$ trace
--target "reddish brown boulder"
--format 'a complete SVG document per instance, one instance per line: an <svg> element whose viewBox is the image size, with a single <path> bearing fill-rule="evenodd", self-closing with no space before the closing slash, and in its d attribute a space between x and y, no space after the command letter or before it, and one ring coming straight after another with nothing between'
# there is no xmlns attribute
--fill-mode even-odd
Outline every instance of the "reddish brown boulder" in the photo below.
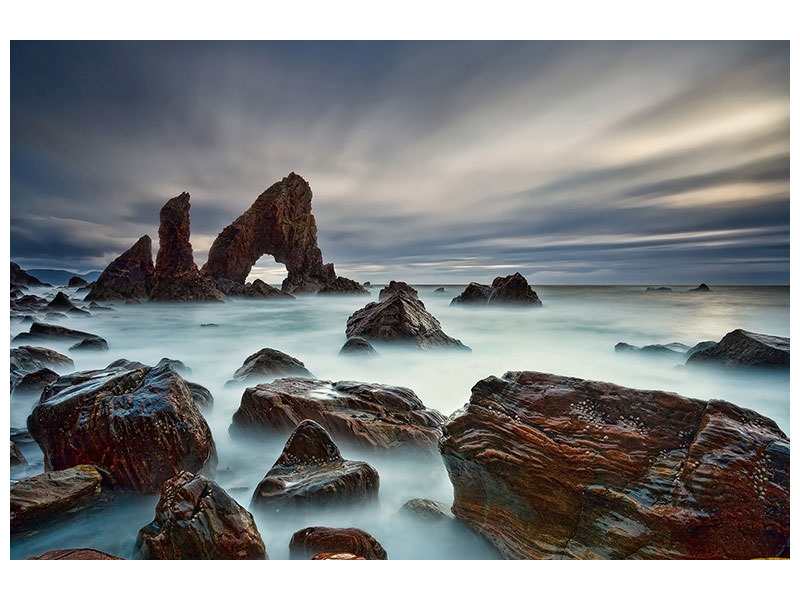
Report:
<svg viewBox="0 0 800 600"><path fill-rule="evenodd" d="M367 560L361 556L357 556L351 553L345 552L322 552L324 553L319 553L313 556L310 560Z"/></svg>
<svg viewBox="0 0 800 600"><path fill-rule="evenodd" d="M144 235L129 249L109 264L96 281L84 300L89 301L106 301L145 298L149 297L154 281L154 268L152 256L152 244L150 236Z"/></svg>
<svg viewBox="0 0 800 600"><path fill-rule="evenodd" d="M788 369L790 364L790 338L755 333L738 329L727 333L720 342L695 351L690 354L686 365L717 365L736 368L749 367L777 369Z"/></svg>
<svg viewBox="0 0 800 600"><path fill-rule="evenodd" d="M92 549L65 549L63 550L55 550L49 551L39 556L29 558L29 560L124 560L119 557L115 556L99 551Z"/></svg>
<svg viewBox="0 0 800 600"><path fill-rule="evenodd" d="M336 443L347 443L374 450L397 449L402 448L435 451L444 418L438 411L426 408L412 390L406 388L349 381L334 382L302 378L285 378L248 388L244 391L239 409L234 413L231 428L232 433L260 434L292 431L304 420L313 420L329 432Z"/></svg>
<svg viewBox="0 0 800 600"><path fill-rule="evenodd" d="M471 282L460 295L452 300L450 304L500 305L541 306L542 304L536 293L528 283L524 276L518 272L505 277L496 277L490 286Z"/></svg>
<svg viewBox="0 0 800 600"><path fill-rule="evenodd" d="M376 470L365 462L344 460L328 434L318 423L307 419L301 423L289 438L279 458L256 488L251 505L254 509L279 511L288 507L301 508L316 505L330 506L334 504L377 501L379 485L379 476Z"/></svg>
<svg viewBox="0 0 800 600"><path fill-rule="evenodd" d="M242 366L234 373L232 382L263 381L271 380L278 377L295 375L305 377L313 377L301 361L285 353L269 348L263 348L245 359Z"/></svg>
<svg viewBox="0 0 800 600"><path fill-rule="evenodd" d="M490 377L475 384L469 404L447 422L440 446L455 491L453 514L493 543L506 558L680 558L684 559L761 558L788 555L789 523L789 441L771 419L723 401L704 402L665 392L635 390L611 384L533 372L508 372L502 378Z"/></svg>
<svg viewBox="0 0 800 600"><path fill-rule="evenodd" d="M43 388L57 380L59 377L58 373L48 368L43 368L32 372L24 374L13 387L14 393L31 394L39 394Z"/></svg>
<svg viewBox="0 0 800 600"><path fill-rule="evenodd" d="M154 285L149 298L155 301L222 301L226 297L217 288L213 281L201 276L194 261L190 237L190 195L186 192L169 200L162 208L160 212L159 239L159 250L157 255L154 278Z"/></svg>
<svg viewBox="0 0 800 600"><path fill-rule="evenodd" d="M409 290L399 289L381 301L369 303L363 308L353 313L348 319L345 333L348 338L359 337L369 340L407 344L424 349L439 348L450 348L460 350L470 350L461 341L447 335L442 331L440 322L427 311L424 304L417 298L414 289L407 286Z"/></svg>
<svg viewBox="0 0 800 600"><path fill-rule="evenodd" d="M168 365L155 368L133 365L131 369L121 365L101 370L72 373L61 378L46 388L28 420L28 430L42 449L47 470L62 469L81 464L93 464L104 470L115 487L150 492L158 491L163 481L184 470L213 469L216 462L215 448L210 430L182 377Z"/></svg>
<svg viewBox="0 0 800 600"><path fill-rule="evenodd" d="M308 183L297 174L291 173L286 177L272 185L256 199L249 209L223 230L215 240L209 251L208 260L201 271L204 276L215 279L224 279L243 284L255 262L266 253L272 255L277 262L286 265L288 275L282 286L283 291L289 293L314 293L328 285L341 288L344 283L338 282L332 264L323 264L321 251L317 243L317 229L315 219L311 212L312 191Z"/></svg>
<svg viewBox="0 0 800 600"><path fill-rule="evenodd" d="M17 531L33 523L37 523L45 519L82 505L100 493L102 476L93 465L82 464L68 469L43 473L18 482L10 489L11 525L12 531Z"/></svg>
<svg viewBox="0 0 800 600"><path fill-rule="evenodd" d="M226 493L218 484L200 475L184 472L164 482L161 491L161 497L155 509L155 519L139 531L134 552L137 557L143 559L182 560L262 560L267 558L265 547L251 514Z"/></svg>
<svg viewBox="0 0 800 600"><path fill-rule="evenodd" d="M387 553L380 543L368 533L360 529L352 528L309 527L296 532L292 537L289 546L291 559L309 559L321 553L347 553L370 560L387 560Z"/></svg>

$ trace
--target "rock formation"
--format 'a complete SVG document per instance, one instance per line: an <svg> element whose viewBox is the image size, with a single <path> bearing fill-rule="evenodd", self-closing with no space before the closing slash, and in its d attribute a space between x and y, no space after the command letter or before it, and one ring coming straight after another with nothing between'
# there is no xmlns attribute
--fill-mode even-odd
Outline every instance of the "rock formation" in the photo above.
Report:
<svg viewBox="0 0 800 600"><path fill-rule="evenodd" d="M490 286L471 282L461 294L452 300L451 304L502 305L535 306L541 306L542 304L536 293L521 274L517 273L504 277L496 277Z"/></svg>
<svg viewBox="0 0 800 600"><path fill-rule="evenodd" d="M378 496L379 476L376 470L365 462L344 460L328 434L318 423L305 419L294 431L287 442L281 455L256 488L250 505L254 509L280 511L290 508L303 508L316 505L330 506L336 504L376 501Z"/></svg>
<svg viewBox="0 0 800 600"><path fill-rule="evenodd" d="M313 377L301 361L285 353L269 348L264 348L247 357L240 368L234 373L233 379L227 383L255 381L263 382L272 380L278 377L291 376Z"/></svg>
<svg viewBox="0 0 800 600"><path fill-rule="evenodd" d="M82 340L69 347L70 351L105 351L109 350L107 342L103 338L95 337L91 337Z"/></svg>
<svg viewBox="0 0 800 600"><path fill-rule="evenodd" d="M752 367L778 369L788 369L790 364L790 338L755 333L738 329L728 333L717 343L704 349L699 349L688 356L687 365L697 365L701 364L718 365L729 367Z"/></svg>
<svg viewBox="0 0 800 600"><path fill-rule="evenodd" d="M448 506L441 502L427 499L417 498L410 500L403 504L400 510L401 514L405 514L429 523L445 523L453 521L453 515Z"/></svg>
<svg viewBox="0 0 800 600"><path fill-rule="evenodd" d="M669 357L677 356L682 357L690 350L690 347L684 344L676 342L665 344L653 344L640 347L623 342L619 342L614 346L615 352L620 353L630 352Z"/></svg>
<svg viewBox="0 0 800 600"><path fill-rule="evenodd" d="M370 560L387 560L387 553L380 543L368 533L360 529L352 528L309 527L296 532L292 537L289 546L291 559L309 559L321 553L347 553Z"/></svg>
<svg viewBox="0 0 800 600"><path fill-rule="evenodd" d="M102 476L93 465L82 464L67 469L43 473L18 482L10 489L11 525L12 531L18 531L33 523L39 524L43 519L57 515L86 504L86 502L99 494L101 490Z"/></svg>
<svg viewBox="0 0 800 600"><path fill-rule="evenodd" d="M59 291L53 299L47 304L47 308L54 310L66 310L76 308L75 306L69 298L64 292Z"/></svg>
<svg viewBox="0 0 800 600"><path fill-rule="evenodd" d="M72 373L61 378L46 388L28 420L28 429L43 451L46 470L63 469L80 464L93 464L106 472L112 485L118 488L152 492L158 491L163 481L184 470L199 471L204 467L213 468L216 462L215 448L210 429L200 412L184 379L167 365L158 368L140 367L128 368L122 365L101 370Z"/></svg>
<svg viewBox="0 0 800 600"><path fill-rule="evenodd" d="M85 286L89 284L86 280L78 276L74 276L69 279L68 283L68 287L74 287L79 288Z"/></svg>
<svg viewBox="0 0 800 600"><path fill-rule="evenodd" d="M226 493L218 484L202 476L186 472L181 473L163 483L160 499L156 507L154 520L139 531L134 552L137 558L171 560L262 560L267 558L265 547L251 514Z"/></svg>
<svg viewBox="0 0 800 600"><path fill-rule="evenodd" d="M372 341L384 341L414 345L422 349L439 348L451 348L461 350L470 350L461 341L447 335L442 331L440 322L427 311L424 304L417 298L416 291L404 284L395 286L395 292L384 296L383 300L371 303L353 313L348 319L345 333L348 338L359 337ZM390 288L384 288L383 292Z"/></svg>
<svg viewBox="0 0 800 600"><path fill-rule="evenodd" d="M12 391L25 376L50 367L63 371L74 367L74 363L69 357L47 348L31 346L21 346L10 350L10 377Z"/></svg>
<svg viewBox="0 0 800 600"><path fill-rule="evenodd" d="M115 556L97 550L84 548L82 549L75 549L53 550L47 552L39 556L30 558L29 560L124 560L119 557Z"/></svg>
<svg viewBox="0 0 800 600"><path fill-rule="evenodd" d="M222 301L226 297L217 288L213 281L201 275L193 259L192 247L190 241L190 195L186 192L169 200L162 208L160 212L159 239L159 250L157 255L154 278L154 285L149 298L155 301Z"/></svg>
<svg viewBox="0 0 800 600"><path fill-rule="evenodd" d="M243 284L255 262L266 253L272 255L276 261L286 265L288 275L283 284L283 291L290 293L314 293L329 285L342 287L343 282L335 283L337 279L332 264L323 264L321 252L317 244L317 231L315 219L311 212L312 189L303 178L291 172L287 177L271 186L257 198L250 208L222 231L211 246L207 262L202 269L203 275L216 279L226 279ZM353 281L353 289L363 291L363 287Z"/></svg>
<svg viewBox="0 0 800 600"><path fill-rule="evenodd" d="M688 291L695 292L710 292L711 290L707 284L703 283L702 283L696 288L691 289Z"/></svg>
<svg viewBox="0 0 800 600"><path fill-rule="evenodd" d="M314 555L310 560L366 560L364 557L358 556L348 552L322 552Z"/></svg>
<svg viewBox="0 0 800 600"><path fill-rule="evenodd" d="M439 438L444 417L437 411L425 407L412 390L406 388L349 381L334 382L302 378L283 378L276 381L247 388L243 394L240 406L233 416L231 432L258 435L293 431L303 420L310 419L321 425L338 444L347 443L374 450L407 448L434 451Z"/></svg>
<svg viewBox="0 0 800 600"><path fill-rule="evenodd" d="M107 342L99 336L89 333L49 324L34 322L30 325L29 332L24 332L19 334L13 338L12 343L16 343L26 341L53 341L76 340L79 342L86 340L100 340L105 343L107 349Z"/></svg>
<svg viewBox="0 0 800 600"><path fill-rule="evenodd" d="M22 288L29 286L50 286L50 284L42 282L22 269L17 263L10 261L10 285Z"/></svg>
<svg viewBox="0 0 800 600"><path fill-rule="evenodd" d="M392 280L389 284L380 290L379 295L379 301L382 301L390 297L395 294L400 293L408 294L412 297L417 298L419 293L416 289L404 282L399 282Z"/></svg>
<svg viewBox="0 0 800 600"><path fill-rule="evenodd" d="M356 355L361 356L375 356L377 353L371 344L366 339L359 337L348 338L338 353L341 355L345 355L352 356Z"/></svg>
<svg viewBox="0 0 800 600"><path fill-rule="evenodd" d="M14 467L22 465L27 463L27 461L19 448L16 443L12 440L10 440L10 467Z"/></svg>
<svg viewBox="0 0 800 600"><path fill-rule="evenodd" d="M86 301L105 301L122 300L132 298L148 298L153 287L154 281L154 269L152 255L152 244L150 236L144 235L129 249L109 264L96 281L84 299Z"/></svg>
<svg viewBox="0 0 800 600"><path fill-rule="evenodd" d="M789 441L771 419L723 401L704 402L664 392L635 390L610 384L535 372L508 372L502 378L490 377L475 384L469 404L447 422L440 446L454 489L453 512L457 518L488 539L506 558L630 558L735 559L788 556L789 522Z"/></svg>

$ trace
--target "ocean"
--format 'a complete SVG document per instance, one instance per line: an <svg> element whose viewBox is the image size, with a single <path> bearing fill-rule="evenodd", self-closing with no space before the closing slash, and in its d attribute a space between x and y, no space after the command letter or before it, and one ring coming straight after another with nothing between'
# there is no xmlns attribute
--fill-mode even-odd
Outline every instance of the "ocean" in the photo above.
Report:
<svg viewBox="0 0 800 600"><path fill-rule="evenodd" d="M471 387L482 378L517 370L533 370L604 381L641 389L665 390L700 399L720 398L757 411L773 419L789 435L789 373L761 373L685 368L680 357L667 358L614 352L616 342L640 345L679 342L691 346L703 340L717 340L736 328L789 337L789 287L712 286L712 293L688 292L689 285L670 285L673 291L647 292L644 286L534 286L544 306L531 309L449 306L464 285L415 285L428 310L441 322L444 332L468 345L473 352L425 351L374 344L380 356L370 359L339 356L348 315L376 298L381 285L371 287L372 296L302 296L294 300L233 299L221 304L113 304L114 310L61 320L57 324L94 333L108 340L110 352L71 354L77 370L100 368L121 357L153 365L163 357L179 359L193 370L186 378L206 386L214 396L214 408L205 414L213 433L220 461L214 479L247 508L254 488L275 461L288 436L276 436L261 443L232 438L227 431L245 385L224 386L248 355L267 346L297 357L319 379L375 382L411 388L427 406L449 415L469 401ZM452 488L440 457L374 455L342 445L344 458L366 460L380 472L380 503L370 508L329 510L270 518L254 514L270 558L288 558L288 543L293 532L310 525L359 527L374 535L393 559L479 559L498 558L489 544L462 526L433 527L399 515L398 510L407 499L421 497L452 503ZM121 495L37 531L11 538L11 558L25 558L56 548L87 547L130 558L138 530L152 520L157 496ZM12 481L43 471L42 455L34 443L20 446L30 464L11 470ZM24 427L36 398L11 397L10 426ZM28 324L11 320L11 336L28 329ZM37 295L54 295L57 288L30 289ZM42 344L65 353L69 343Z"/></svg>

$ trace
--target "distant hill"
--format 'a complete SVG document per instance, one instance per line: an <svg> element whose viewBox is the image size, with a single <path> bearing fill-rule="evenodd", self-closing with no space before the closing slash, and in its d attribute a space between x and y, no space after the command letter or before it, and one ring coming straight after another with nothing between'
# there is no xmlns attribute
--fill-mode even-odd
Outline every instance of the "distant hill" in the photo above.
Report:
<svg viewBox="0 0 800 600"><path fill-rule="evenodd" d="M89 282L93 282L98 278L102 271L93 271L83 274L57 269L28 269L27 272L44 282L50 283L54 285L66 285L71 277L77 276L82 278Z"/></svg>

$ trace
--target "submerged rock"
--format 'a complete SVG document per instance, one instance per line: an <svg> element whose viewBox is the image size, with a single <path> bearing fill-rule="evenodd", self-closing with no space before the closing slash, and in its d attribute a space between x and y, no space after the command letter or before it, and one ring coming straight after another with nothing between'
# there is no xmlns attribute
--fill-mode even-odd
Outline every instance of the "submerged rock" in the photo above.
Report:
<svg viewBox="0 0 800 600"><path fill-rule="evenodd" d="M193 259L193 254L190 238L190 195L186 192L169 200L160 210L159 245L154 275L154 284L149 298L154 301L223 301L225 297L212 280L201 275Z"/></svg>
<svg viewBox="0 0 800 600"><path fill-rule="evenodd" d="M12 348L10 352L10 375L11 389L13 390L25 376L50 367L60 370L66 370L74 368L74 362L68 357L48 348L32 346L21 346L16 348Z"/></svg>
<svg viewBox="0 0 800 600"><path fill-rule="evenodd" d="M452 300L451 304L502 305L541 306L542 304L536 293L528 283L524 276L518 272L505 277L496 277L490 286L471 282L460 295Z"/></svg>
<svg viewBox="0 0 800 600"><path fill-rule="evenodd" d="M434 290L435 293L444 293L446 292L446 288L442 287L439 287Z"/></svg>
<svg viewBox="0 0 800 600"><path fill-rule="evenodd" d="M163 483L160 499L156 507L154 520L139 531L134 552L138 559L180 560L262 560L267 558L265 547L251 514L239 504L216 483L202 476L186 472L181 473Z"/></svg>
<svg viewBox="0 0 800 600"><path fill-rule="evenodd" d="M379 485L379 476L376 470L365 462L344 460L328 434L318 423L305 419L294 431L287 442L281 455L256 488L252 498L252 508L279 511L288 507L300 508L318 505L329 506L336 504L373 501L377 500Z"/></svg>
<svg viewBox="0 0 800 600"><path fill-rule="evenodd" d="M204 467L213 468L216 463L216 454L211 432L182 377L167 365L157 368L129 368L118 366L96 371L77 372L64 376L46 388L28 420L28 429L43 451L46 469L63 469L79 464L93 464L107 472L111 483L117 488L151 492L158 491L163 481L185 470L199 471Z"/></svg>
<svg viewBox="0 0 800 600"><path fill-rule="evenodd" d="M789 441L771 419L723 401L704 402L665 392L635 390L611 384L533 372L507 372L502 378L490 377L475 384L469 404L447 421L440 447L454 488L453 514L487 539L507 558L680 558L684 559L761 558L788 555L789 523Z"/></svg>
<svg viewBox="0 0 800 600"><path fill-rule="evenodd" d="M702 349L697 349L688 356L686 365L709 364L715 364L728 367L753 367L779 369L788 369L790 362L790 338L754 333L740 329L736 329L725 335L720 342Z"/></svg>
<svg viewBox="0 0 800 600"><path fill-rule="evenodd" d="M656 287L652 286L648 286L646 289L647 292L655 292L668 291L672 291L672 288L664 286L660 286Z"/></svg>
<svg viewBox="0 0 800 600"><path fill-rule="evenodd" d="M150 236L144 235L130 248L108 265L93 285L84 299L86 301L107 301L148 298L153 287L155 270L152 255L152 242Z"/></svg>
<svg viewBox="0 0 800 600"><path fill-rule="evenodd" d="M271 380L278 377L295 375L306 377L313 377L301 361L287 354L271 348L262 348L245 359L242 366L234 373L233 378L229 383L235 382L260 381Z"/></svg>
<svg viewBox="0 0 800 600"><path fill-rule="evenodd" d="M303 378L284 378L244 390L240 406L233 416L231 432L257 435L266 433L291 432L304 420L313 420L329 432L337 443L352 443L364 448L376 450L407 448L435 451L444 418L438 411L426 408L412 390L406 388L349 381L334 382Z"/></svg>
<svg viewBox="0 0 800 600"><path fill-rule="evenodd" d="M103 338L95 337L84 339L68 348L71 351L105 351L109 349L107 342Z"/></svg>
<svg viewBox="0 0 800 600"><path fill-rule="evenodd" d="M80 548L82 549L51 550L39 556L32 557L28 560L123 560L122 558L93 549Z"/></svg>
<svg viewBox="0 0 800 600"><path fill-rule="evenodd" d="M408 501L402 505L400 512L431 523L436 523L449 522L453 520L453 516L448 506L444 503L432 500L419 498L415 498Z"/></svg>
<svg viewBox="0 0 800 600"><path fill-rule="evenodd" d="M346 334L348 338L359 337L372 341L383 341L409 344L425 349L446 347L461 350L470 350L461 341L447 335L442 331L440 322L427 311L424 304L416 296L416 291L401 289L378 302L369 303L363 308L355 312L347 319Z"/></svg>
<svg viewBox="0 0 800 600"><path fill-rule="evenodd" d="M74 340L80 341L89 340L101 340L105 342L103 338L94 334L45 323L33 322L30 327L29 332L24 332L19 334L13 338L12 343L23 342L21 341Z"/></svg>
<svg viewBox="0 0 800 600"><path fill-rule="evenodd" d="M98 495L101 490L102 476L93 465L82 464L67 469L47 472L18 482L12 486L10 493L11 515L11 530L18 531L33 523L38 524L44 519L83 505L88 500Z"/></svg>
<svg viewBox="0 0 800 600"><path fill-rule="evenodd" d="M710 292L711 290L708 285L704 284L706 283L702 283L696 288L691 289L688 291L695 292Z"/></svg>
<svg viewBox="0 0 800 600"><path fill-rule="evenodd" d="M371 344L366 339L359 337L350 337L344 344L338 354L345 355L360 355L375 356L377 353Z"/></svg>
<svg viewBox="0 0 800 600"><path fill-rule="evenodd" d="M616 353L627 352L631 352L671 357L674 356L679 356L683 357L690 348L684 344L676 342L665 344L653 344L640 347L622 342L616 344L614 348Z"/></svg>
<svg viewBox="0 0 800 600"><path fill-rule="evenodd" d="M27 461L19 448L16 443L12 440L10 440L10 467L14 467L22 465L27 463Z"/></svg>
<svg viewBox="0 0 800 600"><path fill-rule="evenodd" d="M308 527L293 534L289 546L291 559L308 559L323 553L333 554L346 553L369 560L387 560L387 553L380 543L368 533L360 529L351 528Z"/></svg>
<svg viewBox="0 0 800 600"><path fill-rule="evenodd" d="M82 278L78 276L74 276L69 279L68 283L68 287L74 287L78 288L83 287L89 285L89 282Z"/></svg>

